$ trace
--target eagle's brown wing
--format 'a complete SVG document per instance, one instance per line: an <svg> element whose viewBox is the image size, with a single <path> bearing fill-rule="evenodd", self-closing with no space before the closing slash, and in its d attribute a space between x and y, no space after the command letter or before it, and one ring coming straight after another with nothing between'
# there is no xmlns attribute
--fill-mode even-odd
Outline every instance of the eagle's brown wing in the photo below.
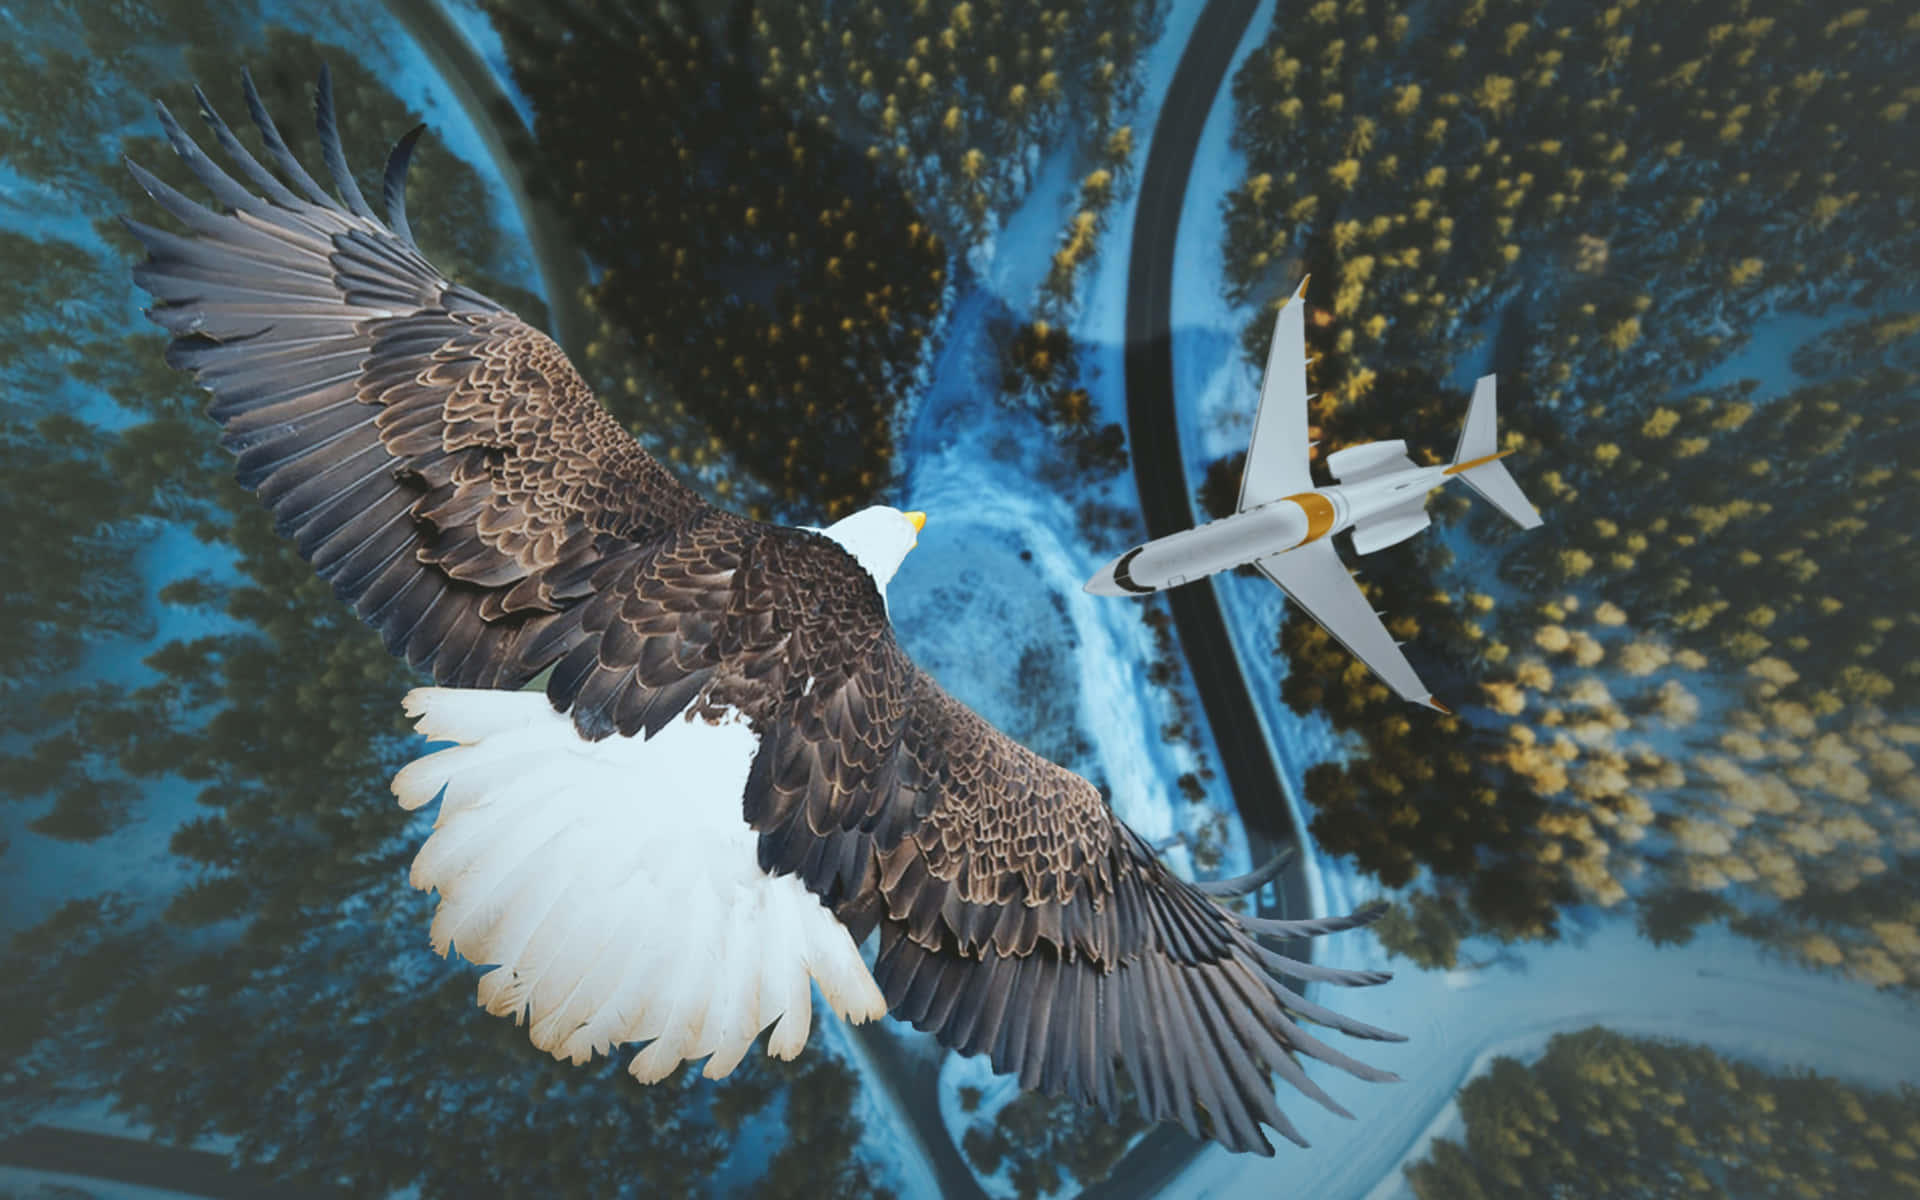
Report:
<svg viewBox="0 0 1920 1200"><path fill-rule="evenodd" d="M748 784L746 815L760 834L763 867L797 872L860 940L877 926L880 939L875 975L892 1013L966 1054L989 1054L995 1072L1017 1074L1022 1086L1114 1111L1116 1061L1124 1063L1146 1113L1243 1152L1272 1153L1260 1123L1305 1144L1273 1098L1275 1076L1346 1116L1298 1065L1303 1053L1370 1080L1394 1079L1320 1042L1301 1028L1302 1018L1368 1039L1402 1039L1309 1002L1288 986L1287 976L1350 985L1382 982L1385 973L1341 971L1284 958L1257 939L1314 936L1366 924L1382 910L1317 921L1276 921L1238 916L1172 874L1086 780L1014 743L916 669L888 638L858 676L788 707L767 727ZM848 786L849 747L859 765Z"/></svg>
<svg viewBox="0 0 1920 1200"><path fill-rule="evenodd" d="M744 715L761 739L744 798L764 869L798 875L860 940L879 929L878 980L894 1013L1035 1088L1112 1108L1116 1062L1124 1061L1148 1112L1240 1150L1270 1152L1260 1122L1298 1138L1271 1094L1275 1075L1333 1106L1295 1061L1306 1053L1368 1078L1389 1078L1313 1040L1297 1023L1303 1017L1367 1038L1392 1036L1311 1005L1282 984L1283 974L1354 985L1384 978L1283 960L1255 938L1330 933L1366 917L1275 924L1236 916L1172 875L1082 779L1018 746L937 687L897 646L873 581L837 543L812 532L751 522L707 505L647 454L598 403L555 344L489 300L442 277L413 246L400 196L411 133L388 159L385 224L368 208L345 166L324 75L316 108L335 199L289 153L249 82L246 96L276 174L260 164L201 99L214 139L258 194L222 171L160 110L170 140L223 210L209 211L133 165L136 178L192 235L127 222L151 253L136 278L161 301L150 314L175 334L167 355L207 386L242 483L258 492L287 536L395 652L449 686L516 687L551 665L548 696L586 738L654 733L673 717Z"/></svg>
<svg viewBox="0 0 1920 1200"><path fill-rule="evenodd" d="M447 686L516 687L592 636L579 620L588 599L647 574L654 559L663 578L686 563L689 546L784 533L714 509L669 474L608 414L554 342L486 298L445 279L413 246L400 191L417 128L395 147L385 176L390 228L370 211L344 165L324 75L316 108L328 167L346 205L329 196L290 153L248 79L245 93L275 175L256 160L200 95L201 112L233 167L262 194L248 190L206 156L161 106L160 117L171 143L225 211L211 212L130 162L135 179L195 236L186 237L127 220L151 254L134 275L159 301L149 316L174 333L167 361L190 370L214 394L210 412L224 427L223 443L238 456L238 478L273 510L277 527L397 653ZM642 727L643 713L596 710L581 728L591 735ZM575 698L563 688L553 698L563 708Z"/></svg>

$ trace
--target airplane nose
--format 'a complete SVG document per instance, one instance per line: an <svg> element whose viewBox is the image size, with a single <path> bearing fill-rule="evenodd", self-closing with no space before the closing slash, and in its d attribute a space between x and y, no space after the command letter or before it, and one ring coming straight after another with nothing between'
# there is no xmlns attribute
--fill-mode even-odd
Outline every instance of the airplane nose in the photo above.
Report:
<svg viewBox="0 0 1920 1200"><path fill-rule="evenodd" d="M1103 566L1084 586L1084 591L1091 594L1106 596L1120 596L1125 594L1116 581L1114 576L1117 559Z"/></svg>

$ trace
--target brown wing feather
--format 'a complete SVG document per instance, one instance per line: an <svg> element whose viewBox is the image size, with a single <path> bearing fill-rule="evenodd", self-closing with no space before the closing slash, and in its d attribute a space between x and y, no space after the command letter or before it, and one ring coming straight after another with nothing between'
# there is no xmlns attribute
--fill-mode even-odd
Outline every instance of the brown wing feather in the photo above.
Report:
<svg viewBox="0 0 1920 1200"><path fill-rule="evenodd" d="M1366 1037L1392 1037L1303 1001L1280 981L1290 971L1348 984L1380 978L1290 963L1257 944L1255 932L1308 935L1356 924L1350 919L1257 930L1175 878L1082 779L1018 746L945 693L899 651L874 582L836 543L811 532L763 525L706 506L619 427L552 341L485 298L443 279L412 246L398 198L407 142L391 158L386 190L397 235L363 206L332 202L288 154L248 84L249 102L275 163L313 202L298 197L244 151L209 110L216 138L265 199L230 179L160 110L171 141L225 211L211 212L133 166L137 180L195 236L127 223L151 251L135 276L160 300L150 315L175 334L168 356L208 387L243 484L258 491L283 532L395 651L445 685L515 687L551 664L549 695L585 735L651 734L676 715L749 720L761 738L743 801L767 870L798 874L860 940L879 929L876 975L895 1014L1035 1088L1113 1109L1116 1062L1124 1062L1147 1112L1238 1149L1270 1152L1260 1122L1299 1140L1271 1095L1275 1075L1338 1110L1299 1069L1297 1053L1324 1059L1366 1078L1388 1078L1307 1036L1297 1017ZM324 81L317 113L337 189L349 191Z"/></svg>
<svg viewBox="0 0 1920 1200"><path fill-rule="evenodd" d="M258 492L287 536L395 652L449 686L517 686L575 648L590 632L570 617L589 598L603 572L635 578L657 552L716 515L618 426L552 340L485 298L444 279L411 245L368 212L345 209L303 183L314 202L298 199L243 150L210 108L202 112L243 173L273 199L254 196L205 156L162 107L169 140L226 211L209 211L130 163L138 182L197 236L184 237L128 220L150 253L135 278L161 302L149 314L175 334L167 357L208 387L241 483ZM323 86L317 112L336 184L348 195L328 93ZM277 164L297 182L304 173L285 151L248 82L248 98ZM749 537L755 524L718 513L729 538Z"/></svg>
<svg viewBox="0 0 1920 1200"><path fill-rule="evenodd" d="M1273 1099L1273 1079L1283 1079L1336 1111L1344 1111L1302 1073L1297 1055L1318 1058L1371 1081L1394 1078L1327 1046L1300 1027L1306 1019L1364 1038L1398 1040L1396 1036L1311 1004L1283 981L1294 967L1339 984L1377 982L1379 977L1296 964L1259 945L1254 928L1174 876L1083 779L1010 740L888 649L909 684L904 715L883 713L876 723L901 729L886 773L866 795L859 826L808 819L806 805L763 799L757 788L802 797L816 786L806 772L828 751L792 752L762 744L774 768L749 780L748 812L763 835L762 863L798 873L835 908L857 937L880 930L875 974L893 1012L963 1053L988 1055L996 1072L1018 1074L1022 1086L1112 1109L1116 1102L1115 1063L1124 1062L1147 1114L1239 1150L1272 1153L1260 1123L1302 1140ZM1378 912L1335 922L1299 922L1258 931L1304 936L1363 923ZM816 875L812 865L847 858L863 866L860 887Z"/></svg>

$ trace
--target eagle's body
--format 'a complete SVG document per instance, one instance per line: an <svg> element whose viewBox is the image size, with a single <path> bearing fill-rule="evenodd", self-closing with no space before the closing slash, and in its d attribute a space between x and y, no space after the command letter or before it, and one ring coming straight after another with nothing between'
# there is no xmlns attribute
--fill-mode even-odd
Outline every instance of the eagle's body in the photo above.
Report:
<svg viewBox="0 0 1920 1200"><path fill-rule="evenodd" d="M1261 1123L1299 1140L1272 1096L1275 1076L1340 1111L1295 1060L1304 1053L1370 1079L1390 1078L1309 1036L1300 1017L1369 1039L1394 1037L1303 1000L1282 977L1361 985L1385 978L1283 959L1258 941L1348 929L1376 914L1289 923L1238 916L1171 874L1084 780L1005 738L913 665L892 636L883 591L918 529L893 509L868 509L823 532L763 524L712 507L670 475L602 407L556 345L490 300L443 278L413 246L401 200L410 132L388 161L385 222L367 206L346 168L323 75L317 114L335 199L291 156L249 83L247 97L273 171L259 163L201 99L213 135L247 186L223 172L160 110L170 139L223 210L210 211L137 168L134 175L192 236L127 222L151 253L135 277L161 301L150 314L175 334L167 356L206 385L240 476L334 591L435 685L408 698L425 734L461 743L406 767L393 786L410 808L444 791L439 820L413 868L414 882L442 893L434 944L496 966L480 987L488 1010L527 1018L538 1046L572 1059L643 1040L633 1073L650 1082L690 1057L723 1075L770 1023L772 1052L790 1056L806 1038L809 981L852 1020L886 1010L1033 1088L1113 1109L1122 1061L1147 1113L1239 1150L1271 1153ZM856 948L877 933L878 954L870 976ZM515 691L551 667L544 696Z"/></svg>

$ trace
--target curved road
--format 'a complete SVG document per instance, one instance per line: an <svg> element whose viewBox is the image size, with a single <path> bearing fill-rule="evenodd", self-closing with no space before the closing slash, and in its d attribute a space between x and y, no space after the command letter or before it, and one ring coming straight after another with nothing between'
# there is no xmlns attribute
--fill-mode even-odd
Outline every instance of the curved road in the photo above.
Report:
<svg viewBox="0 0 1920 1200"><path fill-rule="evenodd" d="M1191 34L1159 113L1142 176L1131 245L1125 332L1125 376L1129 445L1142 512L1150 539L1193 527L1195 519L1176 421L1170 316L1174 259L1179 223L1202 130L1260 0L1210 0ZM1232 645L1212 583L1203 580L1166 592L1175 625L1221 759L1223 770L1256 863L1299 841L1281 776ZM1203 1146L1176 1126L1157 1127L1118 1163L1107 1181L1082 1194L1117 1200L1151 1196L1171 1183ZM1311 909L1303 860L1298 857L1280 879L1274 904L1261 906L1264 915L1306 915ZM1302 939L1283 948L1290 956L1310 961L1313 943Z"/></svg>
<svg viewBox="0 0 1920 1200"><path fill-rule="evenodd" d="M1192 527L1196 522L1176 426L1170 315L1176 237L1196 147L1214 99L1258 0L1211 0L1181 60L1152 138L1134 228L1127 304L1125 373L1129 439L1136 482L1149 537L1158 538ZM1166 592L1239 812L1250 833L1284 845L1296 840L1283 786L1211 584L1194 583Z"/></svg>
<svg viewBox="0 0 1920 1200"><path fill-rule="evenodd" d="M532 135L493 72L437 0L386 0L387 11L403 26L466 111L489 154L493 157L524 225L533 257L544 279L552 338L570 353L581 358L597 322L582 300L589 279L583 257L572 239L565 218L528 180L538 172L537 149Z"/></svg>
<svg viewBox="0 0 1920 1200"><path fill-rule="evenodd" d="M211 1200L247 1200L265 1195L287 1200L347 1200L351 1191L322 1185L292 1182L246 1168L234 1168L225 1154L127 1137L36 1124L0 1143L0 1167L71 1177L44 1181L34 1195L94 1195L87 1185L107 1181ZM17 1179L10 1181L25 1187L30 1181ZM80 1181L70 1194L66 1189L75 1180Z"/></svg>

